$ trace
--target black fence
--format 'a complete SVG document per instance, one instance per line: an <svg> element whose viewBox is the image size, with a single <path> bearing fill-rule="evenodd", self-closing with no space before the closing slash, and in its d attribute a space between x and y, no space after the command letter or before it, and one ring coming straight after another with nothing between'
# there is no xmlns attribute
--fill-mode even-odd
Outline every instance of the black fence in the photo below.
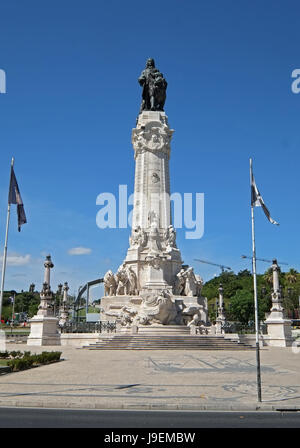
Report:
<svg viewBox="0 0 300 448"><path fill-rule="evenodd" d="M67 322L67 323L61 330L62 333L112 333L116 332L116 322L100 321L98 322Z"/></svg>
<svg viewBox="0 0 300 448"><path fill-rule="evenodd" d="M226 322L225 326L224 327L225 333L251 334L255 334L255 325L254 323L244 324L237 322ZM267 334L267 326L266 324L261 322L259 325L259 333L262 334Z"/></svg>

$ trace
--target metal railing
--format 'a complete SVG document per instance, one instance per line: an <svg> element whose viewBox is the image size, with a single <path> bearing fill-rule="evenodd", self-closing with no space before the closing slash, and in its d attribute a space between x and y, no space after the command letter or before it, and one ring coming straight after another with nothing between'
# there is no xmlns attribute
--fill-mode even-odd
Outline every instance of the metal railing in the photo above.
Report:
<svg viewBox="0 0 300 448"><path fill-rule="evenodd" d="M255 325L254 323L244 324L237 322L231 322L233 323L226 322L225 326L223 327L225 331L225 333L229 333L229 334L233 333L244 334L255 334ZM260 323L259 328L259 333L262 334L267 334L267 325L264 323Z"/></svg>

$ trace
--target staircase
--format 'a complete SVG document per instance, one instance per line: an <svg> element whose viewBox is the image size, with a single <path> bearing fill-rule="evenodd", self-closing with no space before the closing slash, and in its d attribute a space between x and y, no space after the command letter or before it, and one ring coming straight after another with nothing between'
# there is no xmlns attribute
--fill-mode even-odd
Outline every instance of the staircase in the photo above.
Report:
<svg viewBox="0 0 300 448"><path fill-rule="evenodd" d="M202 336L198 335L194 336L189 335L187 336L159 336L119 335L115 335L113 336L103 338L96 342L83 347L92 350L228 350L232 351L241 350L253 350L254 348L250 345L231 339L226 339L222 336Z"/></svg>

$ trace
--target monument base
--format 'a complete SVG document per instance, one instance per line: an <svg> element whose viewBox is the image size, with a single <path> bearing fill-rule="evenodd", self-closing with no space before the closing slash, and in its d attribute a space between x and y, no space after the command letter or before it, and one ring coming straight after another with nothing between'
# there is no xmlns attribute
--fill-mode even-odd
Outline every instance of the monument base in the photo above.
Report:
<svg viewBox="0 0 300 448"><path fill-rule="evenodd" d="M27 345L36 346L46 346L61 345L60 337L60 333L58 332L57 325L58 319L54 317L40 316L36 314L30 321L31 328L29 336L27 340Z"/></svg>
<svg viewBox="0 0 300 448"><path fill-rule="evenodd" d="M116 330L131 333L135 331L133 327L139 327L139 331L149 332L148 328L153 327L158 328L160 324L165 334L165 328L170 327L171 332L171 327L180 328L184 328L193 318L197 313L202 325L207 325L208 321L207 300L205 297L169 295L172 303L173 301L173 318L168 322L154 316L152 324L152 321L145 323L141 321L135 321L134 318L124 319L124 314L132 312L132 318L143 306L143 298L139 296L117 295L119 296L104 296L101 300L101 305L100 321L115 321L120 322Z"/></svg>
<svg viewBox="0 0 300 448"><path fill-rule="evenodd" d="M145 325L126 327L121 327L120 334L128 334L126 335L136 334L140 336L175 336L173 337L180 336L190 336L190 327L182 325L165 325L153 324L151 325Z"/></svg>
<svg viewBox="0 0 300 448"><path fill-rule="evenodd" d="M291 321L287 319L273 315L278 312L272 312L271 314L265 322L267 325L267 335L264 336L264 341L267 346L285 347L289 347L293 344L293 339L291 329Z"/></svg>

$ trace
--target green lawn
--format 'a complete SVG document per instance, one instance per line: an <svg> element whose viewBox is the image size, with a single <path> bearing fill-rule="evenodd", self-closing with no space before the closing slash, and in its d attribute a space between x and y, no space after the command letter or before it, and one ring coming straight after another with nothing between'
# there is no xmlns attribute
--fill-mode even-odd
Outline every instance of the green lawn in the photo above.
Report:
<svg viewBox="0 0 300 448"><path fill-rule="evenodd" d="M4 359L0 359L0 366L6 366L8 361L9 360Z"/></svg>

